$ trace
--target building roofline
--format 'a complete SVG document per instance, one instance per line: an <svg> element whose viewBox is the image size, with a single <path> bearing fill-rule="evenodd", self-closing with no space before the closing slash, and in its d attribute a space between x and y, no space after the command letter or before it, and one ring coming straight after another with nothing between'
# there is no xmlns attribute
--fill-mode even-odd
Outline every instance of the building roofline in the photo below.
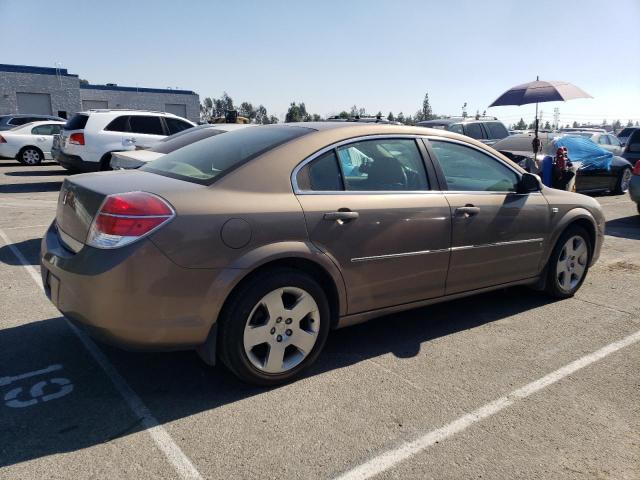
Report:
<svg viewBox="0 0 640 480"><path fill-rule="evenodd" d="M48 67L42 67L23 65L0 64L0 72L21 73L35 74L52 75L56 75L70 77L78 77L78 74L70 74L67 69L62 68Z"/></svg>
<svg viewBox="0 0 640 480"><path fill-rule="evenodd" d="M173 89L164 89L140 87L121 86L113 85L84 84L83 84L79 85L81 89L87 89L111 91L120 91L144 93L165 93L170 94L193 95L197 95L194 91Z"/></svg>

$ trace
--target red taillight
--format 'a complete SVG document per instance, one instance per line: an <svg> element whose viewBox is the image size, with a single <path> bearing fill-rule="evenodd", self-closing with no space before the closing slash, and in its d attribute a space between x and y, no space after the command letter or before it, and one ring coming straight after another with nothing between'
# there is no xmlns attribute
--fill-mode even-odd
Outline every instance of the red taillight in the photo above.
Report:
<svg viewBox="0 0 640 480"><path fill-rule="evenodd" d="M7 143L5 139L0 134L0 143Z"/></svg>
<svg viewBox="0 0 640 480"><path fill-rule="evenodd" d="M81 145L85 145L84 133L72 133L69 138L69 142L70 144Z"/></svg>
<svg viewBox="0 0 640 480"><path fill-rule="evenodd" d="M108 196L93 222L87 240L88 245L98 248L116 248L133 242L148 234L174 217L174 211L168 203L156 195L143 192L130 192Z"/></svg>
<svg viewBox="0 0 640 480"><path fill-rule="evenodd" d="M634 167L633 172L634 175L640 175L640 160L637 160Z"/></svg>

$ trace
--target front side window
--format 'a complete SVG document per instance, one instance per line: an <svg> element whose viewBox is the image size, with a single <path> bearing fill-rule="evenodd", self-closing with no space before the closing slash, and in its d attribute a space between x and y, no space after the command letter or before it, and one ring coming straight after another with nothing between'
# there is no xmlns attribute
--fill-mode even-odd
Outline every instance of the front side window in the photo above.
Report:
<svg viewBox="0 0 640 480"><path fill-rule="evenodd" d="M464 125L464 134L472 138L477 139L484 139L484 134L481 125L478 123L469 123Z"/></svg>
<svg viewBox="0 0 640 480"><path fill-rule="evenodd" d="M426 173L420 152L414 139L384 139L366 140L339 147L337 153L344 179L345 190L374 191L391 191L398 190L413 191L429 189Z"/></svg>
<svg viewBox="0 0 640 480"><path fill-rule="evenodd" d="M452 191L477 191L500 192L516 192L519 179L517 174L496 159L473 148L458 144L444 141L430 140L431 144L446 180L448 189Z"/></svg>
<svg viewBox="0 0 640 480"><path fill-rule="evenodd" d="M505 126L501 123L497 122L489 122L484 125L488 129L489 138L494 139L500 139L505 138L509 135L508 131Z"/></svg>
<svg viewBox="0 0 640 480"><path fill-rule="evenodd" d="M464 130L461 124L453 124L449 126L448 129L450 131L464 135Z"/></svg>
<svg viewBox="0 0 640 480"><path fill-rule="evenodd" d="M164 135L164 133L161 122L160 117L154 116L139 116L131 116L129 120L130 124L130 128L132 133L142 134L157 135Z"/></svg>
<svg viewBox="0 0 640 480"><path fill-rule="evenodd" d="M179 132L193 127L192 125L184 121L169 117L165 118L170 135L172 135Z"/></svg>
<svg viewBox="0 0 640 480"><path fill-rule="evenodd" d="M599 144L604 145L609 145L608 135L600 135L598 141Z"/></svg>
<svg viewBox="0 0 640 480"><path fill-rule="evenodd" d="M207 185L212 183L219 176L242 164L247 162L287 142L313 131L304 127L266 125L232 131L207 138L183 147L156 160L149 162L140 169L161 175ZM267 174L264 181L268 181Z"/></svg>
<svg viewBox="0 0 640 480"><path fill-rule="evenodd" d="M611 145L615 146L619 146L621 145L619 141L616 137L612 135L608 135L608 138Z"/></svg>

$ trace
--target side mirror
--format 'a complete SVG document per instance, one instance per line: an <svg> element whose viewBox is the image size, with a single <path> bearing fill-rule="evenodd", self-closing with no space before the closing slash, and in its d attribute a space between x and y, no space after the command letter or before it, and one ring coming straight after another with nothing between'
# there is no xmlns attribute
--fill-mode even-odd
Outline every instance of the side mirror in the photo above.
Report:
<svg viewBox="0 0 640 480"><path fill-rule="evenodd" d="M541 190L541 182L540 178L536 175L529 173L524 173L520 179L518 186L518 193L525 194L527 193L536 192Z"/></svg>

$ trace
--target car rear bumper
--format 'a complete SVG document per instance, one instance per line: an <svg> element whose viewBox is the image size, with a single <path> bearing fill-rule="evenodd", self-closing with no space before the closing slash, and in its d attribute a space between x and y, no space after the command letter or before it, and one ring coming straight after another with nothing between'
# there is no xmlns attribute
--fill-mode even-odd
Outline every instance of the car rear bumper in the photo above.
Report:
<svg viewBox="0 0 640 480"><path fill-rule="evenodd" d="M53 160L65 168L71 170L75 170L85 172L89 172L98 171L100 166L98 162L89 162L84 160L79 156L66 154L58 149L52 149L52 154Z"/></svg>
<svg viewBox="0 0 640 480"><path fill-rule="evenodd" d="M44 236L41 246L41 272L45 292L53 304L68 318L99 340L129 349L140 350L168 350L193 348L205 342L218 310L219 294L213 286L219 270L182 268L170 261L150 240L146 239L119 249L103 250L85 246L77 253L70 252L61 242L54 222Z"/></svg>

